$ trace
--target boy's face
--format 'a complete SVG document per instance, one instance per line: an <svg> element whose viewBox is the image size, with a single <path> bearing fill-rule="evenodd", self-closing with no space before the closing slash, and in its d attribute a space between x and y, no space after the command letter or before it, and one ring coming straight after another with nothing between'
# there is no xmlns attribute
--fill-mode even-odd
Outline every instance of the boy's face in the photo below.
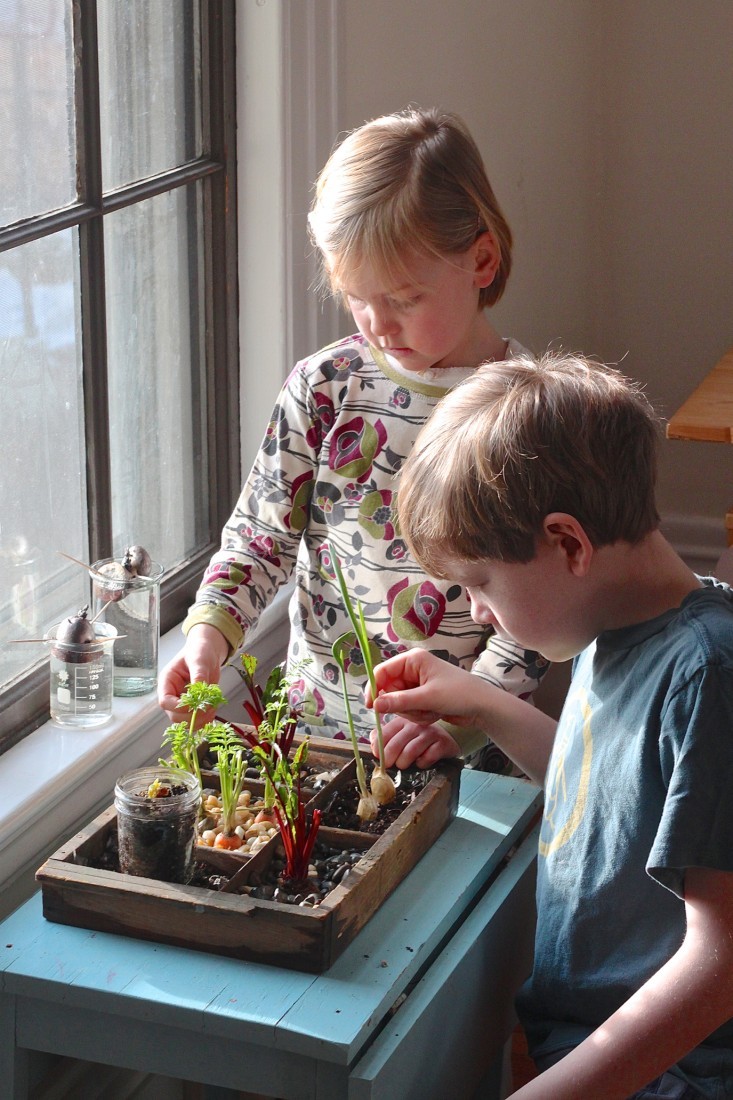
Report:
<svg viewBox="0 0 733 1100"><path fill-rule="evenodd" d="M407 258L406 269L409 273L401 285L391 286L367 265L360 267L342 290L360 332L373 345L385 351L409 371L420 371L435 367L475 367L486 358L495 357L495 336L478 305L480 287L485 284L478 247L474 246L465 253L446 259L415 254Z"/></svg>
<svg viewBox="0 0 733 1100"><path fill-rule="evenodd" d="M593 640L597 632L586 620L575 580L567 565L567 559L559 547L539 540L535 558L527 563L509 563L485 559L474 564L449 558L444 563L445 574L450 580L465 586L470 601L472 618L476 623L493 626L499 636L511 639L526 648L537 651L552 661L563 661L574 657Z"/></svg>

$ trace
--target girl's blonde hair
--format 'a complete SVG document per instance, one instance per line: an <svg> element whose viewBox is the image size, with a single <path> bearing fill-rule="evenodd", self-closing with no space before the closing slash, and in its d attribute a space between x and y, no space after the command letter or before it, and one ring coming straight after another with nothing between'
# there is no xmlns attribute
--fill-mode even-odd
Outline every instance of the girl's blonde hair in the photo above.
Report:
<svg viewBox="0 0 733 1100"><path fill-rule="evenodd" d="M479 150L460 117L439 109L408 109L402 112L378 118L352 131L334 151L317 179L315 197L309 216L310 236L321 253L324 286L340 295L349 275L365 263L395 284L410 274L405 261L406 253L416 252L443 258L464 253L482 232L490 232L500 253L500 264L491 285L480 289L479 306L493 305L502 296L511 267L512 235L489 182Z"/></svg>
<svg viewBox="0 0 733 1100"><path fill-rule="evenodd" d="M549 353L536 361L528 356L485 365L443 399L420 432L402 471L398 493L398 514L401 531L415 559L427 573L441 578L446 560L525 562L533 560L545 517L554 511L570 514L581 523L595 548L622 540L635 544L659 525L654 496L659 421L640 389L617 371L579 356Z"/></svg>

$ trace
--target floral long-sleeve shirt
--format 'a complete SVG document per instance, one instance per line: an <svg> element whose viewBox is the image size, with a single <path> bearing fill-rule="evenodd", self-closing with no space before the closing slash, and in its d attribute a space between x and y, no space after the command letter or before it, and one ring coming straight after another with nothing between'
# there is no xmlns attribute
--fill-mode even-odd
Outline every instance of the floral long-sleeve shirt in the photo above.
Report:
<svg viewBox="0 0 733 1100"><path fill-rule="evenodd" d="M319 736L348 737L339 671L331 646L342 634L353 634L335 579L329 544L339 557L352 600L359 599L377 660L419 645L520 695L530 695L548 665L544 658L488 633L472 621L464 588L428 578L410 558L395 519L396 477L420 429L441 397L471 371L441 368L422 374L405 371L358 335L342 340L298 363L282 388L255 463L222 535L221 550L212 558L183 629L204 621L218 627L236 653L279 587L295 575L295 588L290 604L289 668L298 667L292 693L303 706L306 731ZM366 673L355 642L346 658L349 700L358 732L365 740L374 723L362 700ZM508 355L524 350L511 340Z"/></svg>

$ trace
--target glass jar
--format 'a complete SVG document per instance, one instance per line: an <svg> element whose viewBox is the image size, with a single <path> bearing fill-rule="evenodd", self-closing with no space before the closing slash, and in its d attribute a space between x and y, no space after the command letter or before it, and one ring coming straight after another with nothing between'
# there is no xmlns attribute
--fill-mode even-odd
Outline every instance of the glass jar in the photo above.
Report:
<svg viewBox="0 0 733 1100"><path fill-rule="evenodd" d="M136 696L148 693L156 688L158 667L160 584L165 567L153 561L148 577L138 575L120 580L115 578L108 580L98 574L102 567L118 563L113 557L94 562L91 568L95 574L92 579L95 616L115 627L120 637L114 652L114 694L118 696Z"/></svg>
<svg viewBox="0 0 733 1100"><path fill-rule="evenodd" d="M161 766L150 766L129 773L118 780L115 787L120 871L125 874L145 877L167 882L186 883L192 878L197 832L196 827L201 797L201 785L194 775Z"/></svg>
<svg viewBox="0 0 733 1100"><path fill-rule="evenodd" d="M55 724L68 728L92 728L105 724L112 717L113 675L113 653L117 632L113 626L97 622L93 624L96 641L77 643L56 640L60 622L49 628L44 638L50 650L50 717Z"/></svg>

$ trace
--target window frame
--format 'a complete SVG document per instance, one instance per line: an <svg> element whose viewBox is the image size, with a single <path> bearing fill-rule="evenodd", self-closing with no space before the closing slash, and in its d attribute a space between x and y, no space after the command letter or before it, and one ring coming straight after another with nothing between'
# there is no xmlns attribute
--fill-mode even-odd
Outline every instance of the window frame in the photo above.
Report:
<svg viewBox="0 0 733 1100"><path fill-rule="evenodd" d="M82 373L86 449L87 509L90 562L112 555L112 541L104 251L104 216L122 208L199 181L203 189L204 341L209 492L206 541L178 566L167 571L161 589L161 631L166 631L183 618L208 560L215 549L240 485L236 142L236 0L188 0L186 7L200 10L202 83L202 156L183 165L105 192L102 182L96 0L78 0L73 6L73 45L76 59L75 110L77 121L78 200L68 206L0 228L0 252L70 228L78 228L81 309ZM48 661L0 690L0 754L49 718Z"/></svg>

